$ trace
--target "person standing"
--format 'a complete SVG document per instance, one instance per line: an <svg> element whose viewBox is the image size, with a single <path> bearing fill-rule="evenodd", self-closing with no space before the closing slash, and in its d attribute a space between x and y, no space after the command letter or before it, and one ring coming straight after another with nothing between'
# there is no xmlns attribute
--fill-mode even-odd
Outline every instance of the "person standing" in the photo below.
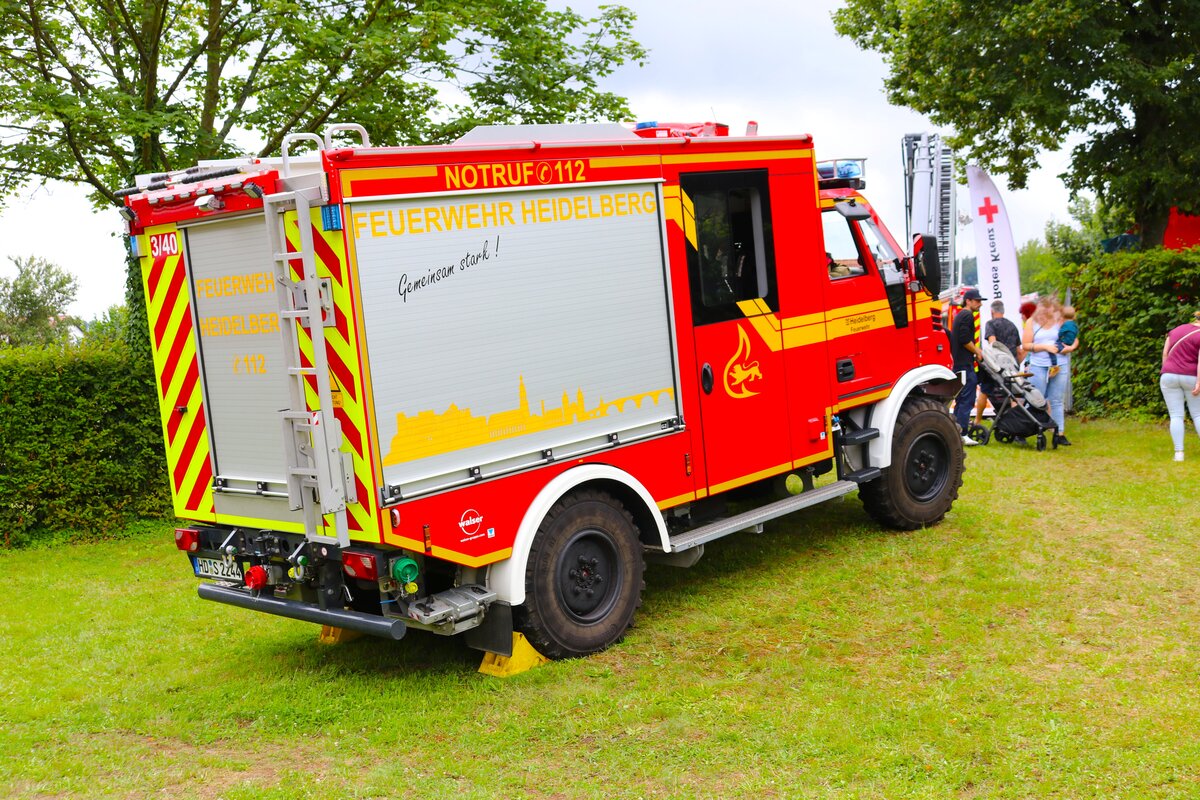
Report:
<svg viewBox="0 0 1200 800"><path fill-rule="evenodd" d="M1200 310L1193 313L1193 321L1176 327L1168 333L1164 345L1160 378L1160 388L1170 416L1170 431L1175 450L1174 461L1179 462L1184 461L1185 416L1185 403L1198 435L1200 435Z"/></svg>
<svg viewBox="0 0 1200 800"><path fill-rule="evenodd" d="M1005 307L1002 300L995 300L990 304L991 316L984 329L984 339L993 344L1002 344L1007 349L1018 365L1023 355L1021 344L1021 333L1015 324L1004 317ZM988 371L984 369L979 375L979 385L980 391L975 410L975 420L977 424L981 422L990 395L998 394L1000 389L992 387Z"/></svg>
<svg viewBox="0 0 1200 800"><path fill-rule="evenodd" d="M1065 434L1064 393L1070 378L1070 354L1081 344L1078 335L1073 343L1061 349L1058 340L1062 321L1061 306L1053 296L1039 298L1035 312L1026 323L1023 333L1022 346L1030 355L1029 361L1032 383L1044 395L1050 408L1050 415L1057 428L1054 438L1054 445L1071 445ZM1057 371L1052 370L1051 353L1057 354Z"/></svg>
<svg viewBox="0 0 1200 800"><path fill-rule="evenodd" d="M956 315L952 324L950 340L953 363L953 370L961 376L963 385L955 401L954 414L962 436L962 441L965 446L972 446L978 444L968 436L971 413L976 401L977 379L975 369L975 361L982 355L975 338L975 326L974 317L981 307L984 299L976 288L970 288L964 294L964 306Z"/></svg>

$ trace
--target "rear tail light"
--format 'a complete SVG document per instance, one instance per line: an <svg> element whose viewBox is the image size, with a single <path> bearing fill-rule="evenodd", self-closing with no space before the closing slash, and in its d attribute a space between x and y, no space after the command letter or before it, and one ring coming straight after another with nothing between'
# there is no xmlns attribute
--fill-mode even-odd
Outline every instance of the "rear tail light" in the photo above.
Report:
<svg viewBox="0 0 1200 800"><path fill-rule="evenodd" d="M373 581L378 579L379 572L376 554L359 552L343 551L342 556L343 571L349 576L357 579Z"/></svg>
<svg viewBox="0 0 1200 800"><path fill-rule="evenodd" d="M180 528L175 530L175 540L176 546L179 550L187 552L195 552L199 550L200 540L200 533L198 529Z"/></svg>
<svg viewBox="0 0 1200 800"><path fill-rule="evenodd" d="M268 580L269 576L266 568L260 565L255 565L246 570L244 577L244 581L247 588L256 591L263 589L268 585Z"/></svg>

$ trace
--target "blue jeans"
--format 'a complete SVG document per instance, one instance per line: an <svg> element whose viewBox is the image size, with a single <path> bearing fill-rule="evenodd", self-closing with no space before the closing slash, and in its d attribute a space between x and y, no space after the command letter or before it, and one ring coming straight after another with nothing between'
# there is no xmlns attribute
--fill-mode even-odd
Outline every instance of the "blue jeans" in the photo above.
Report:
<svg viewBox="0 0 1200 800"><path fill-rule="evenodd" d="M1065 360L1060 366L1060 372L1052 378L1048 377L1050 367L1032 364L1029 368L1032 373L1030 381L1045 397L1048 403L1050 416L1056 425L1058 434L1064 434L1065 418L1063 405L1065 389L1069 381L1070 371L1070 360Z"/></svg>
<svg viewBox="0 0 1200 800"><path fill-rule="evenodd" d="M956 399L954 409L954 415L963 435L967 435L970 417L976 402L977 377L973 366L964 371L959 371L960 376L965 374L964 384Z"/></svg>
<svg viewBox="0 0 1200 800"><path fill-rule="evenodd" d="M1180 452L1184 451L1185 421L1184 411L1186 406L1198 434L1200 434L1200 397L1190 394L1197 381L1196 375L1164 374L1160 376L1160 387L1170 416L1170 431L1175 451Z"/></svg>

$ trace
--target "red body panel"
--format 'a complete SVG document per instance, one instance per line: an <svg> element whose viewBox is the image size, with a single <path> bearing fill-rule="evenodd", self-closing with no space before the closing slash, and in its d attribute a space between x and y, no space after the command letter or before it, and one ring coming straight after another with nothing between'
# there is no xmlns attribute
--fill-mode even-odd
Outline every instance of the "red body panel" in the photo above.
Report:
<svg viewBox="0 0 1200 800"><path fill-rule="evenodd" d="M746 139L669 137L602 143L500 145L327 151L321 156L330 203L344 214L345 273L334 277L348 292L350 312L338 325L355 325L354 232L389 223L344 202L359 198L630 181L661 180L680 398L685 429L650 439L409 500L356 517L351 538L402 547L473 567L507 558L526 510L547 482L579 463L604 463L628 473L647 489L661 508L668 508L832 457L831 425L839 410L884 398L899 376L921 363L948 363L941 334L931 328L928 294L905 291L902 304L908 325L896 325L878 263L866 263L863 275L834 281L827 272L821 206L858 195L848 189L818 193L810 139ZM697 320L694 266L705 248L686 185L713 173L750 175L770 213L763 236L772 269L770 294L737 301L735 314L716 320ZM261 203L241 190L227 190L224 211L200 212L186 199L152 192L135 196L128 204L138 215L131 232L200 215L251 211ZM359 496L377 497L382 466L370 410L364 430L342 418L362 467L356 470ZM358 405L370 387L364 375L337 374ZM269 192L275 190L274 173L258 173L253 180ZM334 368L352 371L344 354L329 350ZM356 342L362 360L362 339L342 331L341 343ZM853 365L853 377L838 371L839 362ZM893 250L904 254L885 229L879 226ZM363 485L364 476L373 476L375 485ZM342 267L340 256L326 259Z"/></svg>

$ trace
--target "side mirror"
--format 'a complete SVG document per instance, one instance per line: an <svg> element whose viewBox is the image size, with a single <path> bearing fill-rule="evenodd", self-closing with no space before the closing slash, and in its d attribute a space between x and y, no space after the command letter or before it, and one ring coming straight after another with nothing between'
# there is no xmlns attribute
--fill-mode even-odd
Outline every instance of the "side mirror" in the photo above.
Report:
<svg viewBox="0 0 1200 800"><path fill-rule="evenodd" d="M914 238L913 249L914 266L917 279L934 298L939 297L943 288L941 284L941 269L936 238L930 235L919 234Z"/></svg>

